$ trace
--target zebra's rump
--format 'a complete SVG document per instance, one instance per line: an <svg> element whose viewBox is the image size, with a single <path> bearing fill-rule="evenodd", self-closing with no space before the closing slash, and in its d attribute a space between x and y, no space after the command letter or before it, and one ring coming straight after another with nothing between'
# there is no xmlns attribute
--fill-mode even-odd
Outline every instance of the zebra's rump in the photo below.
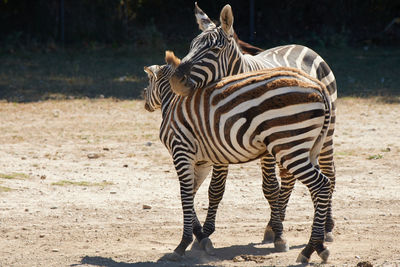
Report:
<svg viewBox="0 0 400 267"><path fill-rule="evenodd" d="M186 138L189 133L198 150L196 158L217 163L242 163L258 158L268 152L276 156L278 161L289 153L294 153L299 150L311 150L323 127L327 109L329 109L329 94L321 83L302 72L296 69L282 67L237 75L225 78L213 86L195 92L189 96L178 101L176 106L175 119L179 121Z"/></svg>

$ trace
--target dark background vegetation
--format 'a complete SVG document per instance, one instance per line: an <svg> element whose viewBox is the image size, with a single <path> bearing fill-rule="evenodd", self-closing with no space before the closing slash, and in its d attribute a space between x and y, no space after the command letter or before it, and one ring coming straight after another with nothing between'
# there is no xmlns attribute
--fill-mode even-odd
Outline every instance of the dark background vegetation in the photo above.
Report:
<svg viewBox="0 0 400 267"><path fill-rule="evenodd" d="M194 1L180 0L0 0L0 98L12 101L32 101L52 98L99 97L137 98L147 82L142 66L163 63L164 50L172 49L180 56L184 56L187 52L191 39L199 33L193 14ZM400 95L400 0L302 0L254 0L254 16L251 17L251 1L239 0L224 1L208 0L198 0L199 6L213 19L218 20L221 8L227 3L232 6L235 18L234 27L240 38L262 48L291 43L307 45L315 50L326 60L333 70L338 81L340 96L352 95L363 96L375 95L396 96ZM250 25L254 21L253 32Z"/></svg>

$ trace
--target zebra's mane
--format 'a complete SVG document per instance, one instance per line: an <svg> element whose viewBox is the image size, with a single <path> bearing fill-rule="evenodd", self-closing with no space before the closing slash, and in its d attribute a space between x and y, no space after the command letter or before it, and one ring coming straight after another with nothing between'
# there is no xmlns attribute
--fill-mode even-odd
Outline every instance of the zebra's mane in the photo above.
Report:
<svg viewBox="0 0 400 267"><path fill-rule="evenodd" d="M229 42L229 39L225 32L222 30L221 26L214 26L216 27L212 27L205 30L193 39L190 45L190 49L196 46L203 46L205 45L210 46L214 44L218 46L222 46L225 45L225 42ZM220 37L222 34L223 38Z"/></svg>

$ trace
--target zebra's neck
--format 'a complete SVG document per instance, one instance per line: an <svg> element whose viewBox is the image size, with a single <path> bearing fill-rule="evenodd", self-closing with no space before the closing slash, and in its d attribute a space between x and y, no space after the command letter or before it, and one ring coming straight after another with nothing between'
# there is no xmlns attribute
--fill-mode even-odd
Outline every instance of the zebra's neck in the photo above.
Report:
<svg viewBox="0 0 400 267"><path fill-rule="evenodd" d="M165 90L162 90L160 95L161 103L162 118L164 119L167 115L169 108L170 110L171 104L175 98L176 98L180 97L178 96L172 92L171 88L168 82L168 86L166 86Z"/></svg>
<svg viewBox="0 0 400 267"><path fill-rule="evenodd" d="M244 54L241 52L236 42L234 40L231 45L234 46L231 48L233 52L232 55L235 59L231 59L232 65L228 67L231 71L230 71L229 75L233 75L237 74L251 71L258 70L265 68L265 64L261 58L255 56Z"/></svg>

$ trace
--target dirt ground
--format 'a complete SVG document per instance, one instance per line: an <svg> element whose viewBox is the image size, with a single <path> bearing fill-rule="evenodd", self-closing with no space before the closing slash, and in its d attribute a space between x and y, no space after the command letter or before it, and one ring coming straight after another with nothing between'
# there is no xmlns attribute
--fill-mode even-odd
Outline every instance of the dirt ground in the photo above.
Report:
<svg viewBox="0 0 400 267"><path fill-rule="evenodd" d="M297 256L309 238L313 212L312 204L308 191L301 183L297 183L288 208L284 229L291 251L283 253L274 253L273 244L260 244L269 216L269 208L261 189L261 176L258 162L231 166L224 197L218 212L215 232L211 237L215 247L216 256L210 256L199 250L189 250L181 263L158 262L159 258L172 251L179 242L182 234L182 216L178 182L169 154L158 139L158 129L161 118L160 112L149 113L144 110L142 101L117 101L109 99L89 100L79 100L39 102L24 104L0 102L0 266L188 266L197 265L218 266L295 265ZM327 266L355 266L361 262L369 262L375 266L400 266L400 104L384 104L376 99L348 99L339 99L335 143L336 147L337 185L333 198L333 208L336 225L334 230L335 242L327 244L332 252ZM196 196L196 210L203 221L206 214L208 178ZM313 253L311 264L320 265L320 258Z"/></svg>

